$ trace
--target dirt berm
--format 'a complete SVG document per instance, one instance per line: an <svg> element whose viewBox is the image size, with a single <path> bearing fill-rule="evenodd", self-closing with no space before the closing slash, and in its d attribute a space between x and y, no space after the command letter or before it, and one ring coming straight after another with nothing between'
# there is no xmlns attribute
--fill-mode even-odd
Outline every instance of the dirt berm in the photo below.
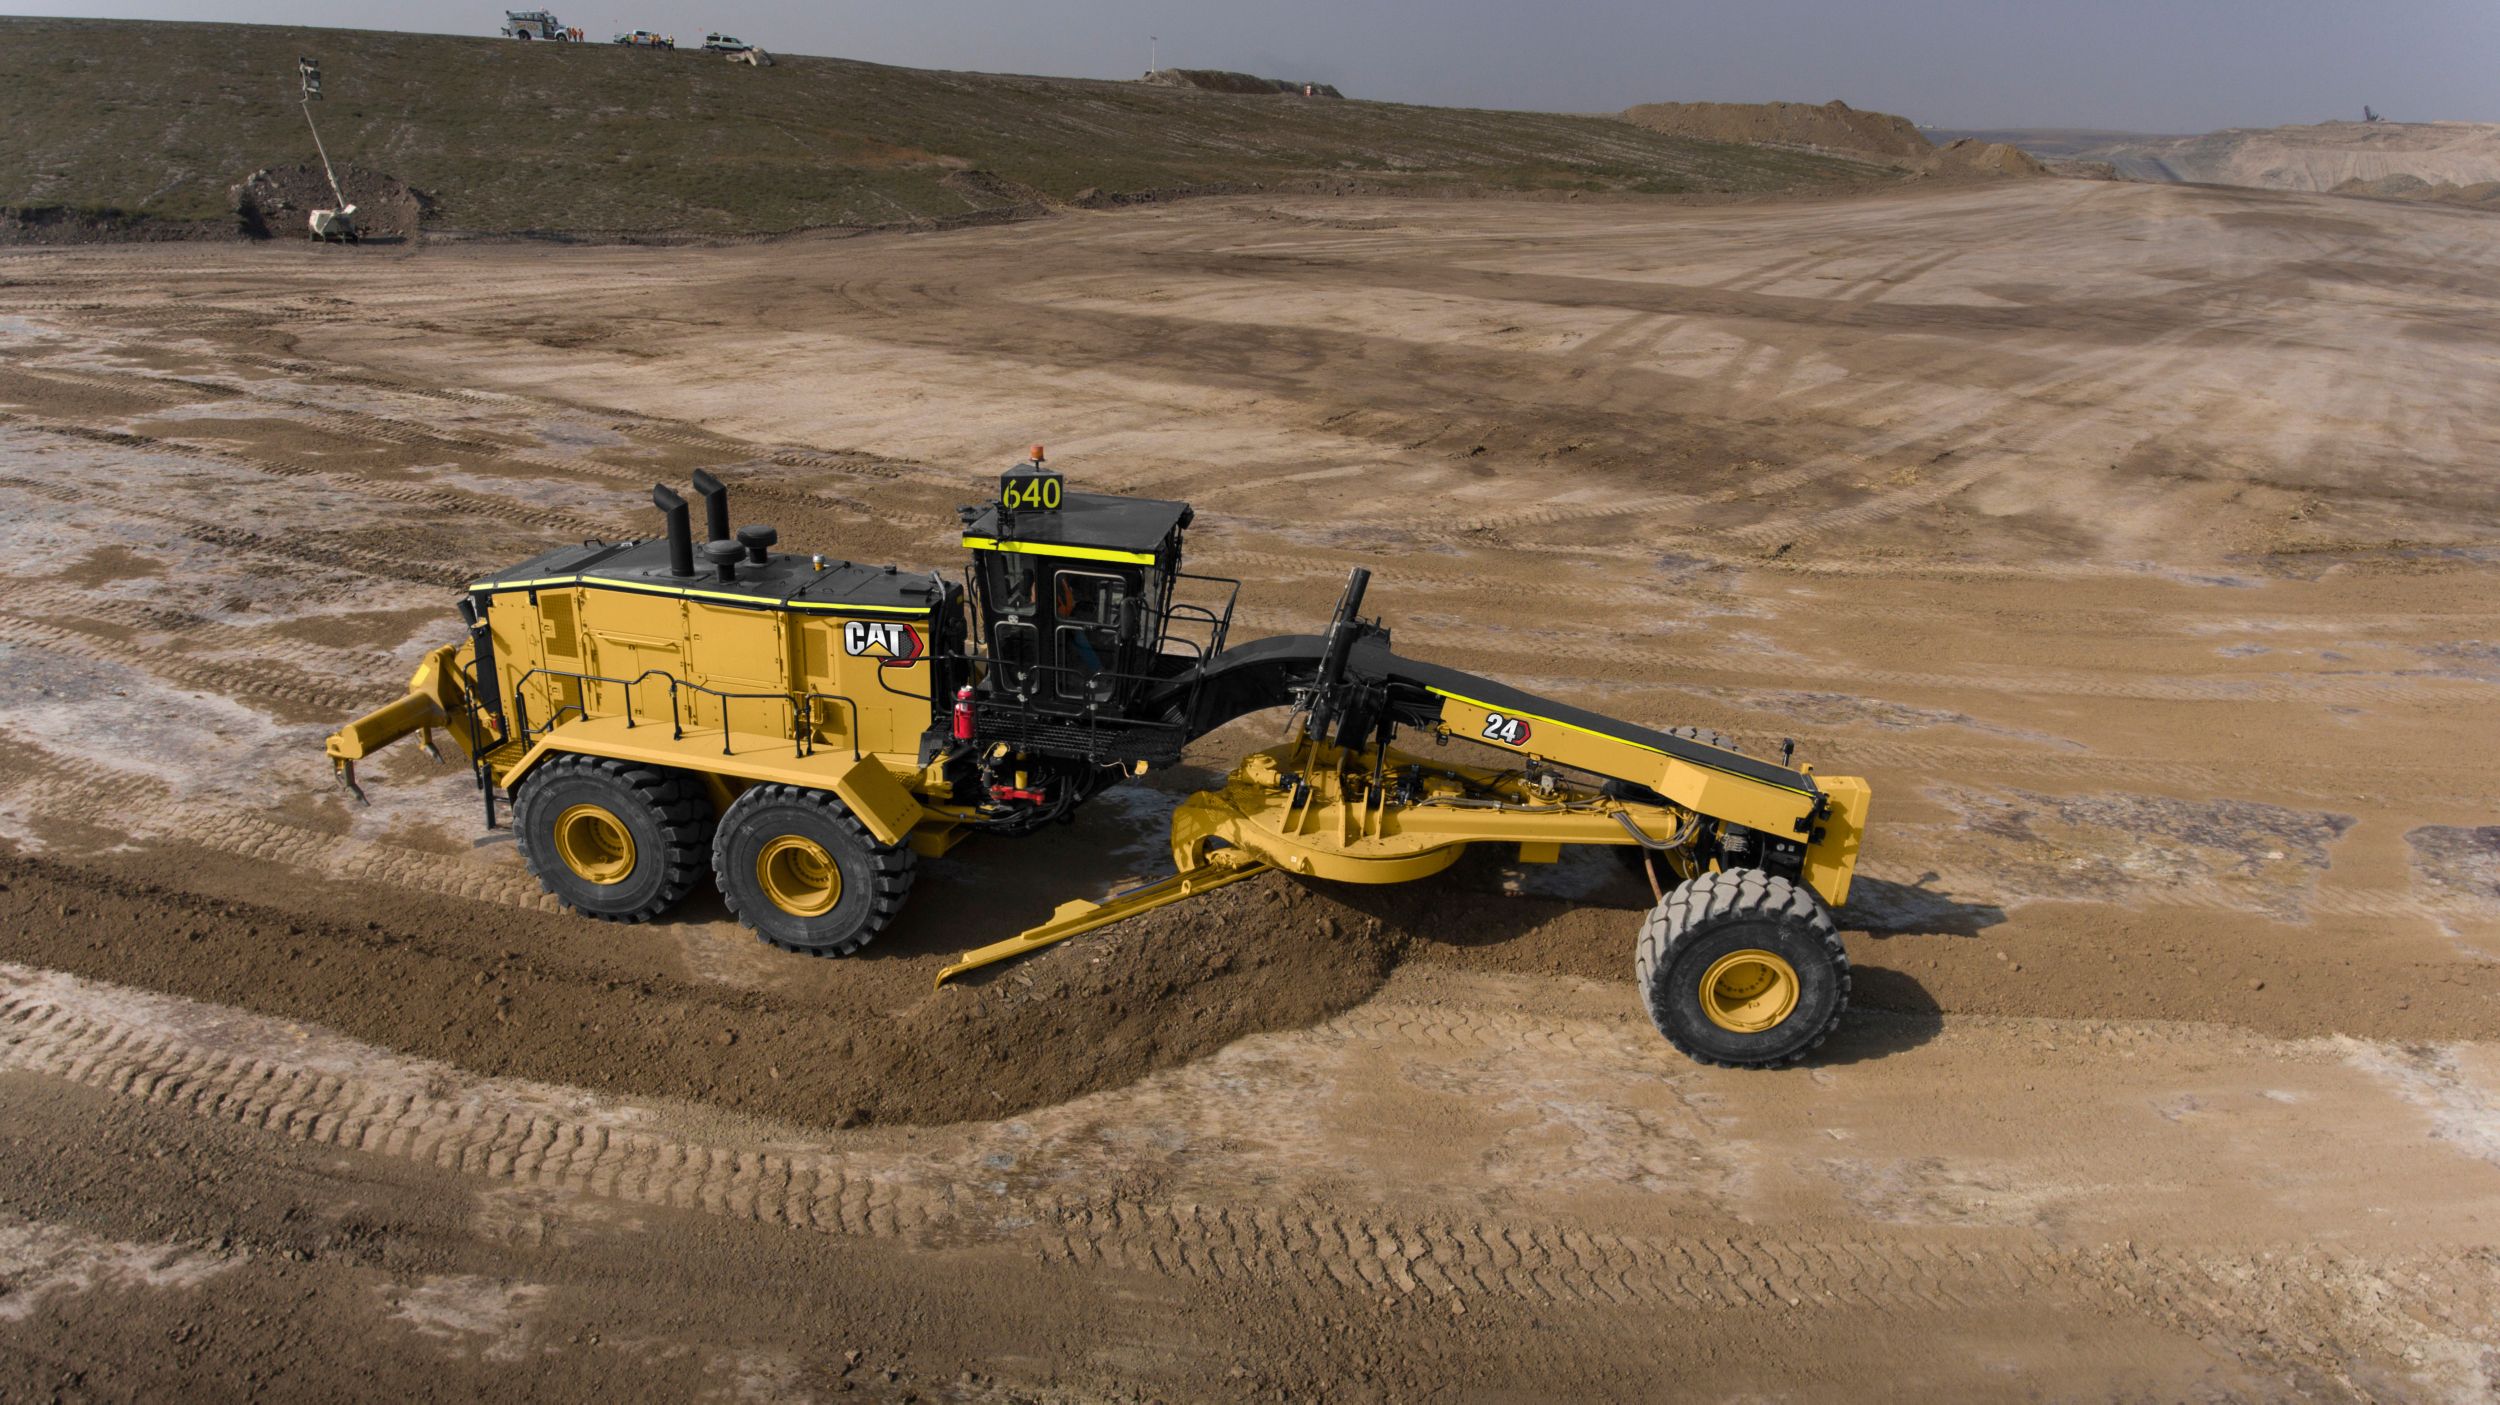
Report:
<svg viewBox="0 0 2500 1405"><path fill-rule="evenodd" d="M799 972L831 978L843 997L831 1001L791 991L731 990L605 963L596 929L569 915L481 908L417 895L380 916L345 895L292 894L285 908L167 889L140 877L75 870L0 848L0 919L6 958L303 1020L470 1068L634 1096L684 1098L799 1124L934 1123L1003 1116L1064 1101L1201 1057L1249 1033L1304 1027L1361 1002L1390 970L1393 939L1378 919L1347 911L1280 877L1267 877L1123 923L1096 937L933 991L930 982L943 951L882 953Z"/></svg>
<svg viewBox="0 0 2500 1405"><path fill-rule="evenodd" d="M1780 101L1762 103L1664 102L1634 106L1621 112L1621 119L1654 131L1705 140L1757 144L1802 146L1847 153L1884 156L1914 161L1926 159L1935 149L1908 119L1889 114L1856 110L1838 99L1820 105Z"/></svg>
<svg viewBox="0 0 2500 1405"><path fill-rule="evenodd" d="M2374 179L2352 178L2334 186L2331 193L2460 205L2488 209L2500 209L2500 181L2488 180L2465 184L2427 181L2409 174L2395 174Z"/></svg>
<svg viewBox="0 0 2500 1405"><path fill-rule="evenodd" d="M2052 174L2046 166L2011 144L1965 139L1937 148L1910 120L1891 114L1858 110L1837 99L1820 105L1781 101L1753 104L1706 102L1665 102L1634 106L1619 114L1622 120L1660 133L1708 141L1803 148L1858 157L1875 157L1910 170L1942 175L2035 176Z"/></svg>

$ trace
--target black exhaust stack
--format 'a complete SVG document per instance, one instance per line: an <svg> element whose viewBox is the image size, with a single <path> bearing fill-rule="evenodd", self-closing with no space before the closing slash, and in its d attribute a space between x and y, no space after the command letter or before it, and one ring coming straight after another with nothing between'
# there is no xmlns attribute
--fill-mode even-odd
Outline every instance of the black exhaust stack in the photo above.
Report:
<svg viewBox="0 0 2500 1405"><path fill-rule="evenodd" d="M726 486L708 471L697 469L692 476L692 486L705 501L707 517L706 542L732 540Z"/></svg>
<svg viewBox="0 0 2500 1405"><path fill-rule="evenodd" d="M655 485L652 491L652 501L666 516L671 576L690 579L695 574L689 509L685 501L678 493L664 485Z"/></svg>

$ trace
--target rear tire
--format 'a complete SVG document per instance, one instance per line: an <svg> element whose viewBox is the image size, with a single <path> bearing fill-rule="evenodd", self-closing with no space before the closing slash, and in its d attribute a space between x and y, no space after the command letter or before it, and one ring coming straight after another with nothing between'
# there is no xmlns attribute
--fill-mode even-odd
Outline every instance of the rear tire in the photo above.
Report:
<svg viewBox="0 0 2500 1405"><path fill-rule="evenodd" d="M717 884L729 910L768 944L797 953L831 957L849 955L870 942L899 912L916 876L915 855L906 845L883 845L838 797L823 791L787 785L758 785L739 797L723 817L713 841L712 862Z"/></svg>
<svg viewBox="0 0 2500 1405"><path fill-rule="evenodd" d="M1676 887L1644 919L1636 950L1636 980L1651 1019L1668 1042L1697 1061L1723 1066L1772 1067L1794 1062L1823 1043L1842 1018L1852 980L1847 955L1828 912L1810 891L1778 876L1743 869L1708 873Z"/></svg>
<svg viewBox="0 0 2500 1405"><path fill-rule="evenodd" d="M600 921L644 923L676 906L700 880L712 832L711 808L695 781L683 773L598 757L567 753L547 760L524 780L514 800L514 828L525 862L547 892L573 911Z"/></svg>

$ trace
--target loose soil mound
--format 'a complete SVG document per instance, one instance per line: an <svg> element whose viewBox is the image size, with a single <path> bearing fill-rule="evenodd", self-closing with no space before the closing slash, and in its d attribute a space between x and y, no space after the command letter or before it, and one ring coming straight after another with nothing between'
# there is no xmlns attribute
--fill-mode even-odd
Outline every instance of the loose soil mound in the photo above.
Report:
<svg viewBox="0 0 2500 1405"><path fill-rule="evenodd" d="M1150 84L1238 94L1271 95L1276 94L1305 95L1336 99L1345 96L1332 85L1282 79L1272 79L1231 71L1174 68L1150 71L1140 81Z"/></svg>
<svg viewBox="0 0 2500 1405"><path fill-rule="evenodd" d="M2043 176L2051 174L2049 167L2013 145L1966 138L1954 141L1935 152L1935 168L1946 173L2002 176Z"/></svg>
<svg viewBox="0 0 2500 1405"><path fill-rule="evenodd" d="M699 1099L727 1109L804 1124L939 1123L1007 1115L1115 1086L1204 1055L1246 1034L1313 1024L1368 997L1390 968L1389 944L1376 920L1331 918L1305 889L1271 875L1156 913L939 992L928 987L938 960L855 959L832 969L842 1001L694 984L598 965L605 928L582 919L395 894L385 903L338 890L290 895L287 907L223 900L28 857L0 854L0 958L322 1024L357 1038L472 1069L639 1096ZM387 922L333 914L385 912Z"/></svg>
<svg viewBox="0 0 2500 1405"><path fill-rule="evenodd" d="M1620 114L1623 120L1651 130L1703 140L1755 144L1803 146L1838 152L1920 160L1935 149L1910 121L1894 115L1856 110L1836 99L1821 105L1787 102L1750 104L1703 102L1664 102L1634 106Z"/></svg>
<svg viewBox="0 0 2500 1405"><path fill-rule="evenodd" d="M2373 180L2352 179L2335 186L2331 193L2450 204L2487 209L2500 209L2500 181L2484 181L2463 185L2451 182L2432 182L2407 174L2397 174Z"/></svg>
<svg viewBox="0 0 2500 1405"><path fill-rule="evenodd" d="M242 233L254 238L307 237L310 211L337 206L336 197L322 168L314 163L262 168L233 189L233 204ZM337 167L340 189L355 207L354 223L361 239L406 240L416 237L432 203L420 192L387 175L352 166Z"/></svg>

